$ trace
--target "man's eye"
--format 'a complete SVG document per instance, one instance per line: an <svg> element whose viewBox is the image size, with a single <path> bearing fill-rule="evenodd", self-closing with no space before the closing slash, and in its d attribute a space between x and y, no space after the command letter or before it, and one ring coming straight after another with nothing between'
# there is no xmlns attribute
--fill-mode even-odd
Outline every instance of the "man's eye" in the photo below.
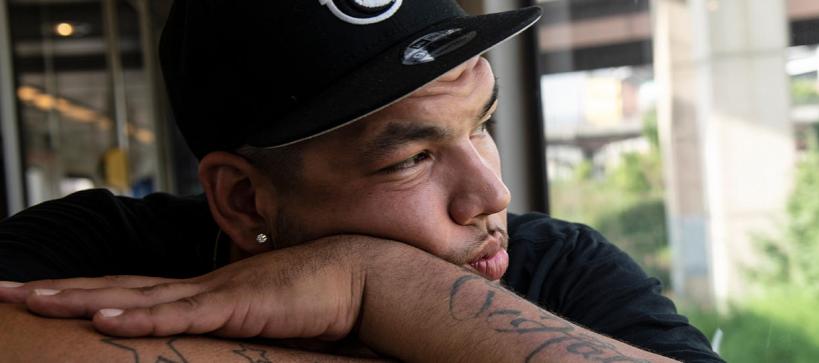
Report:
<svg viewBox="0 0 819 363"><path fill-rule="evenodd" d="M485 135L491 133L494 127L495 122L494 118L489 118L488 120L482 123L473 131L472 135L475 136Z"/></svg>
<svg viewBox="0 0 819 363"><path fill-rule="evenodd" d="M385 169L383 171L387 173L391 173L398 172L410 169L416 167L417 165L430 158L430 153L425 151L415 155L408 159Z"/></svg>

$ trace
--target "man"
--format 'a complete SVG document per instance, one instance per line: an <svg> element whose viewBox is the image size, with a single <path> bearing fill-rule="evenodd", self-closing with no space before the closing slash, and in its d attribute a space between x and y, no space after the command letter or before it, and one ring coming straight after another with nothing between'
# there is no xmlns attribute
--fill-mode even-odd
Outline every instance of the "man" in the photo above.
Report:
<svg viewBox="0 0 819 363"><path fill-rule="evenodd" d="M125 339L100 336L81 321L37 319L12 304L3 306L2 352L12 360L67 360L206 361L350 360L348 347L359 343L382 357L410 361L595 361L626 362L671 361L661 355L687 361L720 361L703 338L659 292L656 280L648 278L629 258L588 228L535 215L506 217L510 194L501 180L498 152L486 126L497 104L497 86L488 62L478 55L532 25L540 15L536 9L468 18L452 0L303 0L256 2L186 0L175 3L161 43L163 68L178 124L200 162L199 175L207 200L156 195L140 200L114 197L103 191L83 192L39 206L5 221L0 232L0 277L15 281L76 277L72 279L0 283L0 301L24 303L30 311L49 317L90 318L95 330L115 337L168 337ZM298 347L325 341L307 352L270 347L271 340L235 341L214 338L300 339ZM511 291L493 281L502 279Z"/></svg>

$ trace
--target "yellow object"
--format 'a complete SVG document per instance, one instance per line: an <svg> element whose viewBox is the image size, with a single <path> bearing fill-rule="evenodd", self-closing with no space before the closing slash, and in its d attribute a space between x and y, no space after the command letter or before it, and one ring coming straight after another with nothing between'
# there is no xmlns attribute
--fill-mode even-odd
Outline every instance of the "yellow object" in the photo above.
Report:
<svg viewBox="0 0 819 363"><path fill-rule="evenodd" d="M128 175L128 161L127 154L122 149L114 148L109 150L103 155L104 167L105 181L108 186L123 190L127 190L129 186Z"/></svg>
<svg viewBox="0 0 819 363"><path fill-rule="evenodd" d="M74 34L75 30L73 25L69 23L65 22L64 22L57 24L55 27L55 32L59 35L64 37L68 37Z"/></svg>

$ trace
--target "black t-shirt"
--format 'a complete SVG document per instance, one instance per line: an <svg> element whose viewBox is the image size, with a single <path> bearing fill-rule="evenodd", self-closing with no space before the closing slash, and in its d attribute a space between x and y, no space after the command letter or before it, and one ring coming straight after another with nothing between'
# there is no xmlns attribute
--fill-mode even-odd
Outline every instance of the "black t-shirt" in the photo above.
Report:
<svg viewBox="0 0 819 363"><path fill-rule="evenodd" d="M22 282L47 278L88 277L108 275L142 275L180 278L202 275L227 262L226 243L217 243L219 233L203 196L183 197L157 193L141 199L117 197L105 190L89 190L38 205L0 222L0 280L18 281ZM647 350L687 362L722 362L710 349L708 340L682 316L678 315L672 302L660 294L660 281L648 277L634 261L592 229L583 225L554 220L544 214L509 215L510 245L510 264L503 283L529 300L572 322Z"/></svg>

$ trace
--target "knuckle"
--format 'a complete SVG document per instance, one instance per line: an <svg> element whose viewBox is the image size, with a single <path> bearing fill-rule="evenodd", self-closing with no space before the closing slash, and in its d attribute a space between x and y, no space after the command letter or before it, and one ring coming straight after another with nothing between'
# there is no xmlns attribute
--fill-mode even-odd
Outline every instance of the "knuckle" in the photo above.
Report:
<svg viewBox="0 0 819 363"><path fill-rule="evenodd" d="M197 309L202 305L197 297L188 297L178 300L178 301L182 307L188 310L195 310Z"/></svg>
<svg viewBox="0 0 819 363"><path fill-rule="evenodd" d="M145 310L145 314L146 312L148 318L153 317L157 317L161 315L163 311L164 307L163 305L155 305L149 307Z"/></svg>
<svg viewBox="0 0 819 363"><path fill-rule="evenodd" d="M139 287L134 290L144 297L154 297L160 294L164 291L168 289L169 285L165 284L160 284L156 285Z"/></svg>

